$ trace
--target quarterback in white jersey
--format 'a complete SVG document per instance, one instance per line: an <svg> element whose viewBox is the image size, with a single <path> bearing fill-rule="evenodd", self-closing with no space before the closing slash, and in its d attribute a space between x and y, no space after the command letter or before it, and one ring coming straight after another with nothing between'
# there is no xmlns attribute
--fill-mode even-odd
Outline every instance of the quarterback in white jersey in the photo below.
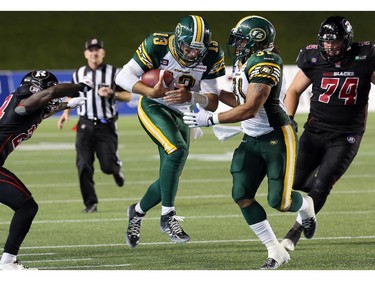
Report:
<svg viewBox="0 0 375 281"><path fill-rule="evenodd" d="M128 208L129 222L125 237L128 245L133 248L138 245L140 238L140 228L142 219L148 210L161 203L162 207L160 225L161 230L167 234L173 242L182 243L189 241L190 237L181 227L176 218L174 203L179 183L179 179L188 156L190 141L190 128L183 123L183 113L191 110L190 105L200 104L203 108L214 112L217 108L219 92L217 78L225 74L224 53L217 42L211 40L211 32L207 23L204 19L196 15L190 15L181 19L177 25L174 33L163 32L155 33L147 37L138 48L133 57L124 67L116 78L116 83L128 91L142 95L138 105L138 115L141 125L157 146L160 157L159 178L149 186L142 199ZM163 87L162 79L152 88L146 85L140 80L141 75L151 69L158 69L167 70L173 73L172 89Z"/></svg>

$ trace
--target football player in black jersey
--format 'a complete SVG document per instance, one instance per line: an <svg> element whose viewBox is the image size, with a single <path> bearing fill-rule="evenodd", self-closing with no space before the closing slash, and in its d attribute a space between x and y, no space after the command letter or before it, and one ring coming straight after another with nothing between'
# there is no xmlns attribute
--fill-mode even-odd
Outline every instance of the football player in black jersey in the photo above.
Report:
<svg viewBox="0 0 375 281"><path fill-rule="evenodd" d="M375 48L373 43L368 41L353 43L353 28L346 18L339 16L330 16L322 22L318 36L318 45L309 45L301 50L297 59L299 70L287 91L285 103L288 114L293 117L298 106L300 96L312 83L312 94L309 115L300 139L295 175L294 189L306 192L313 198L316 214L322 209L333 186L345 173L352 162L358 151L365 128L368 106L368 100L371 83L375 84ZM295 224L286 235L282 243L286 250L293 251L301 235L302 228L300 218L297 217Z"/></svg>
<svg viewBox="0 0 375 281"><path fill-rule="evenodd" d="M81 105L85 99L80 97L71 99L67 102L62 101L60 98L83 90L85 87L90 88L92 83L88 78L78 84L72 84L68 83L58 84L58 80L51 72L44 70L36 70L24 76L19 87L5 99L0 109L0 202L15 211L10 225L9 232L0 261L0 270L18 270L29 269L23 265L16 259L21 245L25 238L31 226L33 220L38 210L38 206L30 192L25 185L15 174L3 167L5 161L8 156L21 142L30 138L41 121L59 111L69 108L74 108Z"/></svg>

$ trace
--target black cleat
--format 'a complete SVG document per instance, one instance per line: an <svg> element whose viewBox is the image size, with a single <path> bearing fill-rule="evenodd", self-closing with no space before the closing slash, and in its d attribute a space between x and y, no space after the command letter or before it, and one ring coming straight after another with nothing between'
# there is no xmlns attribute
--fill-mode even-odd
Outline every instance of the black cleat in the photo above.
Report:
<svg viewBox="0 0 375 281"><path fill-rule="evenodd" d="M124 185L125 179L123 174L122 171L117 172L119 173L113 175L115 181L118 187L122 187Z"/></svg>
<svg viewBox="0 0 375 281"><path fill-rule="evenodd" d="M94 204L87 206L84 210L83 208L82 212L87 213L92 213L97 212L97 203L94 203Z"/></svg>
<svg viewBox="0 0 375 281"><path fill-rule="evenodd" d="M142 217L143 218L145 214L140 214L135 211L135 208L136 204L132 204L134 205L129 206L127 211L128 213L129 220L128 227L126 233L126 241L127 245L133 248L137 246L139 244L140 236L140 229L142 221Z"/></svg>
<svg viewBox="0 0 375 281"><path fill-rule="evenodd" d="M177 218L175 211L171 211L168 215L161 215L160 226L161 231L167 234L173 242L178 243L184 243L189 242L190 238L188 234L184 232L184 231L177 220L181 220L178 216Z"/></svg>
<svg viewBox="0 0 375 281"><path fill-rule="evenodd" d="M312 239L316 231L316 221L315 217L312 217L304 220L302 220L302 224L304 235L306 239Z"/></svg>
<svg viewBox="0 0 375 281"><path fill-rule="evenodd" d="M314 236L317 227L316 218L313 199L309 196L304 196L304 197L309 203L309 207L307 211L303 212L299 212L301 216L302 220L302 226L304 235L306 239L310 239Z"/></svg>
<svg viewBox="0 0 375 281"><path fill-rule="evenodd" d="M268 258L265 263L260 269L261 270L271 270L276 269L281 266L279 264L275 259L271 258Z"/></svg>

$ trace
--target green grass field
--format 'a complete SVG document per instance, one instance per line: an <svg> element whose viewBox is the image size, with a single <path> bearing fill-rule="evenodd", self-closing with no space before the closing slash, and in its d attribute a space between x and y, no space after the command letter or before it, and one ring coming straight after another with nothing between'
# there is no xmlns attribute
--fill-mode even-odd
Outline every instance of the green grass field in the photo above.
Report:
<svg viewBox="0 0 375 281"><path fill-rule="evenodd" d="M31 190L39 205L39 211L19 254L19 259L26 265L43 270L112 270L118 272L156 271L161 274L164 270L231 271L258 270L268 256L266 250L246 224L231 197L231 177L229 169L232 152L237 146L241 137L237 136L223 143L219 142L213 135L211 128L203 128L205 134L202 139L192 141L190 155L181 179L176 201L177 215L186 217L182 225L192 240L185 244L174 244L159 229L160 207L152 208L143 221L140 244L133 250L126 245L124 235L127 225L126 208L139 200L150 183L156 178L159 164L156 147L149 139L134 116L121 116L118 123L120 142L120 156L123 161L123 169L126 175L126 185L122 188L117 188L111 175L103 175L96 161L95 183L99 199L98 212L91 214L82 213L83 205L79 189L75 165L74 132L70 130L76 121L72 118L61 132L56 128L57 118L51 118L42 123L31 139L21 144L7 159L5 166L16 174ZM335 186L326 205L318 216L318 231L313 240L301 239L296 250L291 253L291 261L280 269L285 270L359 270L374 273L375 265L375 226L374 222L375 206L375 166L373 160L375 153L375 114L370 114L367 131L357 157L345 175ZM279 213L266 205L266 187L264 182L256 197L266 209L270 223L280 240L294 223L295 214ZM0 246L5 243L12 211L4 205L0 205ZM301 131L305 115L297 115Z"/></svg>

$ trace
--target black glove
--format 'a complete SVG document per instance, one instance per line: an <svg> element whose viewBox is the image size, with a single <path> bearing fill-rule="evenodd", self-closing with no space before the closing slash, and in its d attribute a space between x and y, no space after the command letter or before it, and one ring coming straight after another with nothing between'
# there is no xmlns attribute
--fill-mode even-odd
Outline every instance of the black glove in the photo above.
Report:
<svg viewBox="0 0 375 281"><path fill-rule="evenodd" d="M296 133L298 133L298 123L294 120L294 116L290 116L289 114L289 117L291 121L292 124L291 124Z"/></svg>

